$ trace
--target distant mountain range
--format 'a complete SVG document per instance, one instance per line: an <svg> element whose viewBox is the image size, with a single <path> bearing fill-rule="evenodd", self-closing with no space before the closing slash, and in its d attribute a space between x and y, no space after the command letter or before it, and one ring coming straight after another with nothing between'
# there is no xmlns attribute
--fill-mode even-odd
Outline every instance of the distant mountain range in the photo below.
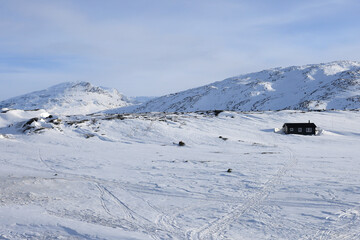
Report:
<svg viewBox="0 0 360 240"><path fill-rule="evenodd" d="M119 93L116 89L108 89L101 87L94 86L87 82L68 82L53 86L47 89L30 93L16 97L0 102L0 108L11 108L27 110L40 109L45 109L51 113L72 115L73 114L86 114L113 108L117 108L132 105L132 102L123 95Z"/></svg>
<svg viewBox="0 0 360 240"><path fill-rule="evenodd" d="M229 78L224 80L196 88L168 95L153 99L141 105L111 110L106 112L120 112L188 112L204 110L258 111L291 109L296 110L331 109L360 109L360 63L353 61L338 61L329 63L300 66L295 66L283 68L276 68Z"/></svg>
<svg viewBox="0 0 360 240"><path fill-rule="evenodd" d="M186 112L216 110L243 111L260 111L293 109L291 110L354 109L360 109L360 63L353 61L338 61L334 62L270 69L229 78L218 82L176 93L155 98L141 97L127 98L114 89L107 89L94 86L86 82L60 84L41 91L31 93L0 102L0 108L36 109L41 108L51 112L62 114L84 114L103 110L107 113L131 113L154 112Z"/></svg>

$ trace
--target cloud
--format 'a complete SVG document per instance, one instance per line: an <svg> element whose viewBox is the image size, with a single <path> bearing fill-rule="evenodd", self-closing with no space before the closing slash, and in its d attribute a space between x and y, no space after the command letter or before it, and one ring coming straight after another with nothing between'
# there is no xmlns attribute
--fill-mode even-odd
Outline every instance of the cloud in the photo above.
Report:
<svg viewBox="0 0 360 240"><path fill-rule="evenodd" d="M84 1L46 1L40 0L28 1L15 0L4 1L0 13L0 83L3 87L8 80L21 82L30 81L45 87L57 81L86 80L96 84L114 87L129 95L159 95L186 89L240 74L272 67L330 61L338 59L359 59L359 55L350 50L358 49L360 29L357 24L359 17L356 11L360 4L353 0L322 0L286 1L282 0L268 1L239 1L201 0L197 1L179 0L171 1L161 0L147 1L143 0L125 1ZM344 42L348 46L342 55Z"/></svg>

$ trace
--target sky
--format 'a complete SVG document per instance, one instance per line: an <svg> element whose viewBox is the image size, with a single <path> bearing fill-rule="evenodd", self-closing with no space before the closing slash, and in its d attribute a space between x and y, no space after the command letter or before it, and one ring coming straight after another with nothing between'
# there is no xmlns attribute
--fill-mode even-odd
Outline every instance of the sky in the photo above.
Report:
<svg viewBox="0 0 360 240"><path fill-rule="evenodd" d="M97 0L0 0L0 100L43 89L62 82L77 81L88 81L95 85L115 88L127 96L159 96L200 86L234 76L271 68L346 60L360 61L360 0L303 0L299 1L281 0L110 0L103 1Z"/></svg>

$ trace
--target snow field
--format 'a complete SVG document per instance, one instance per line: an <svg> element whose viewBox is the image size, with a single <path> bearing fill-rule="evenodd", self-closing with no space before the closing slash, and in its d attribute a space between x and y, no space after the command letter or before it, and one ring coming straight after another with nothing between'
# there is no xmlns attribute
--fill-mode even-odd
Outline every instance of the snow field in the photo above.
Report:
<svg viewBox="0 0 360 240"><path fill-rule="evenodd" d="M166 114L158 113L135 115L96 115L63 117L60 125L45 130L41 133L29 132L24 134L16 123L41 115L44 111L17 112L17 117L11 111L0 114L0 134L5 137L0 140L0 179L0 215L0 238L9 239L222 239L359 239L360 180L358 176L360 148L359 111L309 112L289 111L248 113L224 112L218 116L197 114ZM323 134L316 136L285 135L272 132L274 128L281 127L284 122L307 122L309 119L323 129ZM176 144L180 141L186 142L182 148ZM226 172L231 167L232 173Z"/></svg>

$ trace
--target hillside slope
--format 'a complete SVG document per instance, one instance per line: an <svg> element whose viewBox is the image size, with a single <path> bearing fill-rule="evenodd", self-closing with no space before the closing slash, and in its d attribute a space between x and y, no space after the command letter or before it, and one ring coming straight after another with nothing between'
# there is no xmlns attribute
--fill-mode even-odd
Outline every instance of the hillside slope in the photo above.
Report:
<svg viewBox="0 0 360 240"><path fill-rule="evenodd" d="M44 90L34 92L16 97L0 102L0 108L10 108L26 110L41 109L45 109L51 113L62 114L86 114L111 108L116 108L131 105L129 100L115 89L107 89L95 86L87 82L67 82L56 85Z"/></svg>
<svg viewBox="0 0 360 240"><path fill-rule="evenodd" d="M283 68L276 68L238 76L230 78L204 86L156 98L140 106L109 111L110 113L121 112L189 112L201 110L216 110L249 111L277 110L292 109L296 110L329 109L356 109L360 108L360 63L352 61L338 61L329 63L300 66L295 66Z"/></svg>

